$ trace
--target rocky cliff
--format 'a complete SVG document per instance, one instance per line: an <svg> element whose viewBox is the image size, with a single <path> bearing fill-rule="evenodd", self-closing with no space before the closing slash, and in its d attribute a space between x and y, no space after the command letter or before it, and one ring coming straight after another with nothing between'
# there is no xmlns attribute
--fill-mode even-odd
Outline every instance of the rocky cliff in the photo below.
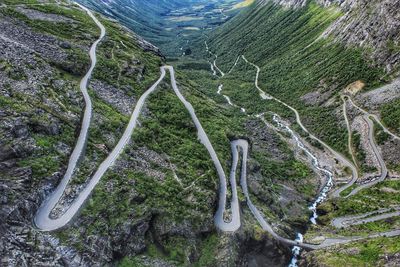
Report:
<svg viewBox="0 0 400 267"><path fill-rule="evenodd" d="M260 0L259 2L264 4L271 1L282 6L290 8L298 8L306 6L306 4L311 1L309 0ZM346 6L351 3L352 3L358 0L315 0L316 3L325 7L328 7L335 4L339 6Z"/></svg>
<svg viewBox="0 0 400 267"><path fill-rule="evenodd" d="M366 50L368 55L379 65L384 66L389 73L398 72L398 68L400 64L400 0L332 0L316 0L315 2L322 6L327 7L335 6L341 9L343 15L330 25L321 37L326 38L333 38L335 41L343 43L350 47L361 47ZM272 0L274 2L288 8L300 8L312 1L306 0ZM263 3L269 2L270 0L262 0Z"/></svg>
<svg viewBox="0 0 400 267"><path fill-rule="evenodd" d="M359 46L368 50L373 60L379 64L384 66L388 72L398 71L400 60L400 1L395 0L373 1L360 0L356 1L345 1L343 4L344 15L331 25L323 35L325 37L333 37L337 40L342 42L350 46Z"/></svg>

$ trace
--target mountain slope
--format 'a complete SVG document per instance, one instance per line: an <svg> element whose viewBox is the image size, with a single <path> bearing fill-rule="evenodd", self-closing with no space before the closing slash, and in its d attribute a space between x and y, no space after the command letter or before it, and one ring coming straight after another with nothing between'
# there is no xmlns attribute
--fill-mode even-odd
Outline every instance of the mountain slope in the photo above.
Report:
<svg viewBox="0 0 400 267"><path fill-rule="evenodd" d="M180 265L210 266L215 265L246 265L253 257L277 266L285 266L289 260L290 251L260 230L249 210L244 211L243 225L238 236L222 233L214 226L214 216L218 201L219 182L217 173L205 148L197 139L197 131L186 109L173 92L167 77L147 100L139 119L140 124L132 136L132 140L100 181L80 211L65 228L50 233L39 231L33 224L36 212L45 199L60 183L65 173L70 155L81 131L81 118L85 105L79 85L90 65L89 49L101 32L83 9L67 2L37 3L15 6L13 0L0 7L0 41L3 49L0 53L1 111L0 184L1 193L0 254L1 266L38 265L62 266L67 264L85 266L115 264ZM191 72L176 72L181 92L192 104L220 159L225 172L229 173L231 158L230 139L245 136L255 144L250 166L254 179L250 186L259 192L256 201L269 216L283 218L279 226L283 235L293 237L290 224L301 225L308 217L307 203L317 190L318 184L306 158L290 149L290 141L269 129L259 120L248 117L212 100L203 93L203 85L190 78ZM122 135L139 98L160 76L159 65L164 62L159 50L115 22L96 15L106 30L106 35L96 49L97 60L88 90L93 106L93 117L89 128L87 146L60 201L50 215L56 217L63 213L86 186L99 166L115 147ZM272 186L265 174L274 174L273 180L286 185ZM214 83L211 72L202 72L207 81ZM286 210L295 211L296 216L286 216ZM268 211L268 205L274 206L274 213ZM284 201L280 200L277 192L285 197ZM268 258L264 254L265 249L269 251ZM297 187L298 191L287 189Z"/></svg>
<svg viewBox="0 0 400 267"><path fill-rule="evenodd" d="M239 1L135 1L81 1L137 31L133 32L110 20L67 1L28 1L22 5L15 0L6 0L0 7L0 249L0 266L104 266L287 266L292 258L295 264L301 245L316 251L302 251L301 265L321 266L354 265L358 266L392 264L398 262L400 187L400 125L397 117L400 95L398 79L384 86L397 73L398 19L393 9L398 2L350 0L346 1L314 0L243 1L243 13L230 8ZM68 175L67 167L74 161L73 146L80 149L81 156L64 189L63 182ZM141 38L138 33L162 46L174 66L164 66L165 59L159 49ZM42 204L61 187L62 194L54 209ZM70 222L62 227L51 223L70 214ZM76 201L87 188L89 192L82 203ZM192 29L213 27L221 25L216 31ZM88 128L88 139L83 144L81 136ZM92 110L92 119L86 120L86 109ZM102 24L106 35L98 40ZM37 223L44 213L45 223Z"/></svg>
<svg viewBox="0 0 400 267"><path fill-rule="evenodd" d="M32 227L34 214L46 195L57 185L64 172L80 126L81 111L84 104L79 87L79 81L86 72L90 63L88 50L91 44L98 38L99 30L87 14L79 7L63 2L56 4L29 6L1 6L0 11L0 41L2 49L0 53L1 114L0 177L1 190L0 227L0 261L2 266L41 265L61 266L67 261L71 264L88 263L77 252L66 244L62 246L57 239ZM69 189L71 194L80 189L77 185L86 181L86 177L96 168L98 161L104 158L121 134L124 128L133 103L132 95L138 94L152 83L159 73L159 65L161 61L156 48L152 48L115 23L101 19L106 26L108 38L102 43L97 52L97 65L91 80L89 93L92 97L93 107L93 118L86 150L86 155L81 158L81 167L78 172L73 186ZM128 51L119 47L122 41ZM10 5L16 2L8 1Z"/></svg>
<svg viewBox="0 0 400 267"><path fill-rule="evenodd" d="M254 81L255 68L239 59L241 55L260 67L258 86L268 94L297 109L306 128L347 157L354 160L358 174L351 187L335 198L333 194L319 209L320 216L318 224L309 228L304 240L309 243L318 243L332 235L348 238L360 235L366 236L381 231L398 229L398 216L386 220L366 221L365 225L349 225L339 230L332 225L332 219L342 216L361 216L368 212L375 214L399 204L397 196L392 193L398 186L400 156L396 151L400 145L398 137L387 134L387 127L393 133L399 135L400 125L395 117L400 95L397 77L399 70L399 1L283 1L259 1L211 34L207 40L211 53L203 52L202 56L211 61L216 59L216 63L226 75L221 79L226 96L230 97L230 101L251 112L276 112L296 123L293 110L281 106L271 98L266 97L264 101L259 101L250 90L257 92L257 88L243 87L242 83ZM301 266L336 266L340 265L359 266L383 266L397 263L398 237L355 242L347 245L303 254L306 258L301 262ZM386 176L384 181L346 197L353 189L377 180L381 175ZM369 140L368 134L376 138L379 148L378 153L372 151L373 141ZM340 188L345 179L339 171L336 175L336 186ZM366 117L374 115L374 129L369 128ZM386 165L390 174L385 175ZM383 160L378 156L381 152ZM234 72L229 70L234 66Z"/></svg>
<svg viewBox="0 0 400 267"><path fill-rule="evenodd" d="M342 43L334 41L333 37L321 38L322 34L343 15L343 11L334 5L328 8L324 8L312 1L308 2L306 6L299 8L283 8L270 1L260 1L209 36L209 44L214 53L219 54L218 62L226 71L238 57L243 54L251 61L262 67L260 81L271 94L279 98L284 99L302 110L302 114L306 116L306 123L309 128L342 152L346 138L345 128L337 122L339 118L334 110L336 106L334 98L337 93L354 81L361 80L367 85L366 89L373 88L385 79L384 66L375 64L360 48L354 46L345 48ZM315 98L313 104L307 104L310 97ZM290 4L298 3L287 1Z"/></svg>

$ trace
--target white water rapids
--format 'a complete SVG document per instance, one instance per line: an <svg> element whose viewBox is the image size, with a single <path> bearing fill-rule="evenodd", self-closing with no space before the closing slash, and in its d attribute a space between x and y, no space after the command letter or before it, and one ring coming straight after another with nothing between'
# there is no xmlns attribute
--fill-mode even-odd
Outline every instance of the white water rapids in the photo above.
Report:
<svg viewBox="0 0 400 267"><path fill-rule="evenodd" d="M277 123L278 126L288 132L295 141L297 145L311 160L312 166L317 170L322 173L325 177L326 175L327 181L316 200L312 204L309 208L313 213L313 214L310 218L311 223L316 224L316 220L318 217L317 210L317 206L327 199L328 193L333 187L333 173L327 169L321 166L319 161L317 157L313 154L310 151L293 131L290 127L286 125L280 120L279 116L275 114L273 117L273 121Z"/></svg>

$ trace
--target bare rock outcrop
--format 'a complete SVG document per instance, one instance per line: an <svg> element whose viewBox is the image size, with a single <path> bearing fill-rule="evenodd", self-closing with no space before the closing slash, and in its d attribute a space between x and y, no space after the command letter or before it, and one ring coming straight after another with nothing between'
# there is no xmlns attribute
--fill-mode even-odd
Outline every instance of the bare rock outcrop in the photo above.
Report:
<svg viewBox="0 0 400 267"><path fill-rule="evenodd" d="M341 9L344 14L328 27L321 37L324 38L332 37L335 41L342 43L350 47L362 47L368 51L368 55L378 65L384 67L387 72L397 72L400 64L400 0L385 0L381 1L375 0L317 0L316 2L324 7L336 6ZM309 0L260 0L260 4L264 4L271 1L287 8L301 8L306 6Z"/></svg>
<svg viewBox="0 0 400 267"><path fill-rule="evenodd" d="M371 51L371 58L380 65L384 66L388 72L394 72L400 63L400 53L398 52L400 47L400 1L396 0L373 1L365 0L349 0L342 3L343 8L346 13L330 26L322 36L329 37L333 37L337 40L349 46L363 47Z"/></svg>

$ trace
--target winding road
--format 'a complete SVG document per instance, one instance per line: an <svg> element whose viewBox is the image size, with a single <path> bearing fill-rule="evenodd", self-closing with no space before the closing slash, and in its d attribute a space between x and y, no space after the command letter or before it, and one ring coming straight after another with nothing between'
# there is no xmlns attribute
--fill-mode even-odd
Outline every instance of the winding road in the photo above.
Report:
<svg viewBox="0 0 400 267"><path fill-rule="evenodd" d="M340 193L353 185L358 179L358 172L357 167L344 156L340 153L336 151L323 141L308 131L308 130L303 124L299 113L296 109L284 102L268 94L259 87L258 82L259 75L260 71L260 67L248 61L244 55L242 55L243 60L247 63L251 65L256 68L256 72L255 85L258 90L259 90L261 98L265 100L273 100L278 102L293 111L295 115L297 124L301 127L303 131L309 135L309 137L313 139L319 143L324 147L339 161L345 166L349 167L352 173L352 177L351 181L342 187L330 194L334 197L340 197Z"/></svg>
<svg viewBox="0 0 400 267"><path fill-rule="evenodd" d="M364 184L360 185L351 191L345 198L347 198L356 194L360 191L367 188L371 187L385 180L388 174L388 170L380 152L376 143L374 135L374 124L370 117L374 116L357 106L351 101L350 97L342 95L341 97L343 102L343 111L348 131L349 138L348 143L349 149L352 155L354 163L356 163L356 161L353 150L351 136L352 134L349 120L347 116L347 99L355 107L364 113L363 120L367 123L368 127L368 139L371 146L374 154L377 159L381 169L381 173L379 178L376 178L369 182ZM375 121L378 119L374 117Z"/></svg>
<svg viewBox="0 0 400 267"><path fill-rule="evenodd" d="M44 231L52 231L63 227L68 224L77 213L107 170L115 161L129 142L132 134L137 125L137 121L143 106L148 96L154 91L164 78L167 70L169 71L171 78L171 84L175 93L179 99L184 105L188 111L198 131L198 136L201 143L206 147L217 170L220 180L220 189L218 209L215 216L215 223L217 227L223 231L236 231L240 226L240 218L239 205L236 188L235 173L231 172L230 180L232 189L232 199L230 204L232 217L230 222L225 222L223 217L225 212L227 188L226 177L217 155L192 106L184 97L179 90L176 83L174 70L172 66L163 66L161 69L161 75L157 82L141 96L137 103L132 115L129 123L122 137L116 146L106 159L101 163L98 169L90 181L74 201L65 213L56 219L50 218L50 214L60 199L71 176L63 179L60 184L51 195L47 198L39 209L35 217L35 225L40 229Z"/></svg>
<svg viewBox="0 0 400 267"><path fill-rule="evenodd" d="M292 260L294 264L299 253L299 248L303 248L309 250L321 249L336 245L349 243L355 241L379 237L391 237L400 235L400 230L396 230L371 234L367 236L360 236L325 238L323 242L318 244L303 243L302 237L298 237L295 241L283 237L277 234L272 227L264 218L261 212L255 207L250 198L247 187L246 172L246 164L248 152L248 144L246 140L236 140L231 143L232 148L233 160L232 169L236 171L238 158L238 149L240 148L243 154L241 176L240 180L242 189L247 201L249 208L263 229L269 233L277 240L289 246L293 246L293 253L294 257ZM260 93L260 97L264 100L274 100L282 104L292 110L296 116L296 121L305 132L313 139L317 141L333 154L336 158L347 166L351 168L352 172L352 178L351 182L335 191L331 196L334 197L340 197L340 193L354 184L358 178L358 172L356 166L341 154L337 152L324 142L309 132L302 123L298 111L289 105L267 94L259 87L258 82L260 68L256 65L250 62L242 55L243 60L256 68L255 86ZM304 144L300 141L289 127L281 123L276 114L273 119L278 125L290 133L299 147L304 149L306 153L312 160L314 167L327 175L332 175L319 196L312 206L315 210L311 220L316 218L316 206L328 197L328 193L333 184L332 181L333 174L329 171L319 166L316 157L304 147ZM341 225L354 224L363 224L369 222L376 221L400 215L400 211L395 212L385 213L370 217L370 216L376 213L370 213L354 216L343 217L334 219L332 223L336 228ZM368 115L364 117L369 126L369 138L372 145L381 165L381 175L379 179L359 187L352 191L353 195L364 188L369 187L383 180L387 175L386 165L381 157L373 136L373 124ZM346 107L344 105L343 109L348 129L350 129L350 124L348 120ZM220 95L222 88L222 84L217 91ZM256 115L260 119L263 115Z"/></svg>
<svg viewBox="0 0 400 267"><path fill-rule="evenodd" d="M196 128L199 140L206 148L213 162L218 174L220 183L218 207L214 219L216 227L225 232L233 232L239 229L241 225L239 204L236 181L236 173L241 154L241 161L240 184L250 210L261 226L266 231L279 241L288 245L309 249L319 249L363 239L381 236L395 236L400 235L400 230L391 231L360 237L327 238L320 244L312 244L304 243L299 239L294 241L283 237L276 233L271 225L267 222L262 214L253 203L248 191L247 178L247 164L249 144L246 140L242 139L231 141L232 157L232 164L229 178L232 194L229 207L230 220L226 222L224 215L227 211L227 178L217 155L193 107L184 97L177 86L173 66L164 66L160 68L161 73L159 79L141 96L137 102L128 124L121 138L113 150L101 164L91 179L66 211L66 212L57 218L51 218L50 214L59 201L72 177L79 160L83 153L88 136L88 131L92 114L92 104L87 89L88 82L96 65L96 50L99 43L104 37L106 33L104 27L86 7L80 6L93 20L100 29L100 36L92 45L90 51L91 67L80 83L80 88L85 100L85 107L80 134L73 152L71 155L66 173L58 186L46 199L38 210L34 220L36 227L44 231L51 231L59 229L67 225L76 215L106 172L115 162L130 141L132 133L137 126L139 117L145 102L150 94L154 92L165 77L168 70L170 76L171 84L175 94L187 109ZM353 170L353 179L358 177L355 166L339 153L335 151L322 141L308 132L301 122L300 116L296 109L277 99L266 94L258 85L259 67L247 61L243 55L244 60L257 68L257 74L255 84L260 93L262 99L272 99L281 103L292 110L296 115L297 122L303 130L329 150L337 158ZM343 226L350 221L354 223L365 221L368 216L374 214L364 214L357 217L338 218L335 224ZM309 152L309 156L314 160L317 169L327 174L334 175L319 166L316 157ZM370 126L369 140L373 140L373 125L368 115L365 118ZM368 220L379 220L385 214L378 214ZM213 66L220 72L222 77L226 75L217 67L215 60ZM382 168L382 178L387 171L383 163ZM374 142L374 152L378 151ZM399 214L397 211L387 214ZM223 89L221 85L219 92Z"/></svg>
<svg viewBox="0 0 400 267"><path fill-rule="evenodd" d="M215 216L215 223L217 227L223 231L236 231L240 226L240 214L236 188L235 173L231 173L230 179L232 191L232 199L230 203L231 221L225 223L224 216L226 204L227 184L226 177L219 159L192 106L184 97L180 92L176 83L174 70L172 66L165 66L161 67L161 76L139 99L132 114L128 125L123 135L113 150L106 159L102 162L97 170L86 186L79 194L64 214L56 218L51 218L50 214L59 201L71 179L79 159L83 153L88 134L92 112L92 105L91 100L87 91L87 85L96 63L96 50L98 43L102 40L105 35L105 28L87 8L79 5L82 9L86 11L96 24L102 30L99 38L92 46L90 50L91 66L88 72L82 80L80 88L85 99L85 112L82 122L81 131L76 145L69 161L68 169L60 183L54 191L47 197L38 210L34 219L35 226L43 231L51 231L59 229L67 225L78 212L90 195L95 187L108 169L110 168L129 142L132 134L137 125L138 118L145 102L148 96L154 91L164 78L167 70L169 71L171 78L171 84L174 91L177 96L187 109L198 131L198 136L201 143L206 147L215 166L220 179L220 189L218 209Z"/></svg>
<svg viewBox="0 0 400 267"><path fill-rule="evenodd" d="M105 28L89 9L81 5L76 4L88 14L100 29L100 37L92 45L89 52L91 61L91 65L90 68L86 74L82 79L80 83L80 89L83 95L85 103L84 116L83 114L81 129L76 145L70 157L67 169L63 178L58 186L44 202L38 211L34 220L37 227L43 230L53 230L61 227L68 223L70 219L68 215L55 220L50 219L50 213L62 196L67 185L71 179L77 164L82 155L84 149L86 145L90 123L92 116L92 103L89 95L87 89L88 82L96 65L97 59L96 54L96 50L99 43L105 36ZM75 208L77 207L71 206L70 211L74 214L76 213Z"/></svg>
<svg viewBox="0 0 400 267"><path fill-rule="evenodd" d="M349 97L348 96L348 101L355 107L360 110L360 111L366 115L373 118L382 128L384 131L385 132L395 139L398 140L400 140L400 137L395 134L389 130L386 126L384 126L380 119L379 119L377 115L369 113L369 112L354 103L354 101Z"/></svg>
<svg viewBox="0 0 400 267"><path fill-rule="evenodd" d="M346 228L355 225L359 225L371 222L373 222L397 216L400 216L400 207L396 207L393 212L393 209L381 209L376 211L365 213L366 214L348 216L340 217L333 219L331 223L333 227L340 228Z"/></svg>
<svg viewBox="0 0 400 267"><path fill-rule="evenodd" d="M370 118L368 114L363 116L364 121L368 124L368 136L370 144L377 159L381 169L381 173L379 177L370 182L360 185L349 193L346 197L346 198L352 196L356 194L360 191L364 189L369 188L383 181L384 181L388 174L388 170L386 165L377 146L374 135L374 126L373 122Z"/></svg>

